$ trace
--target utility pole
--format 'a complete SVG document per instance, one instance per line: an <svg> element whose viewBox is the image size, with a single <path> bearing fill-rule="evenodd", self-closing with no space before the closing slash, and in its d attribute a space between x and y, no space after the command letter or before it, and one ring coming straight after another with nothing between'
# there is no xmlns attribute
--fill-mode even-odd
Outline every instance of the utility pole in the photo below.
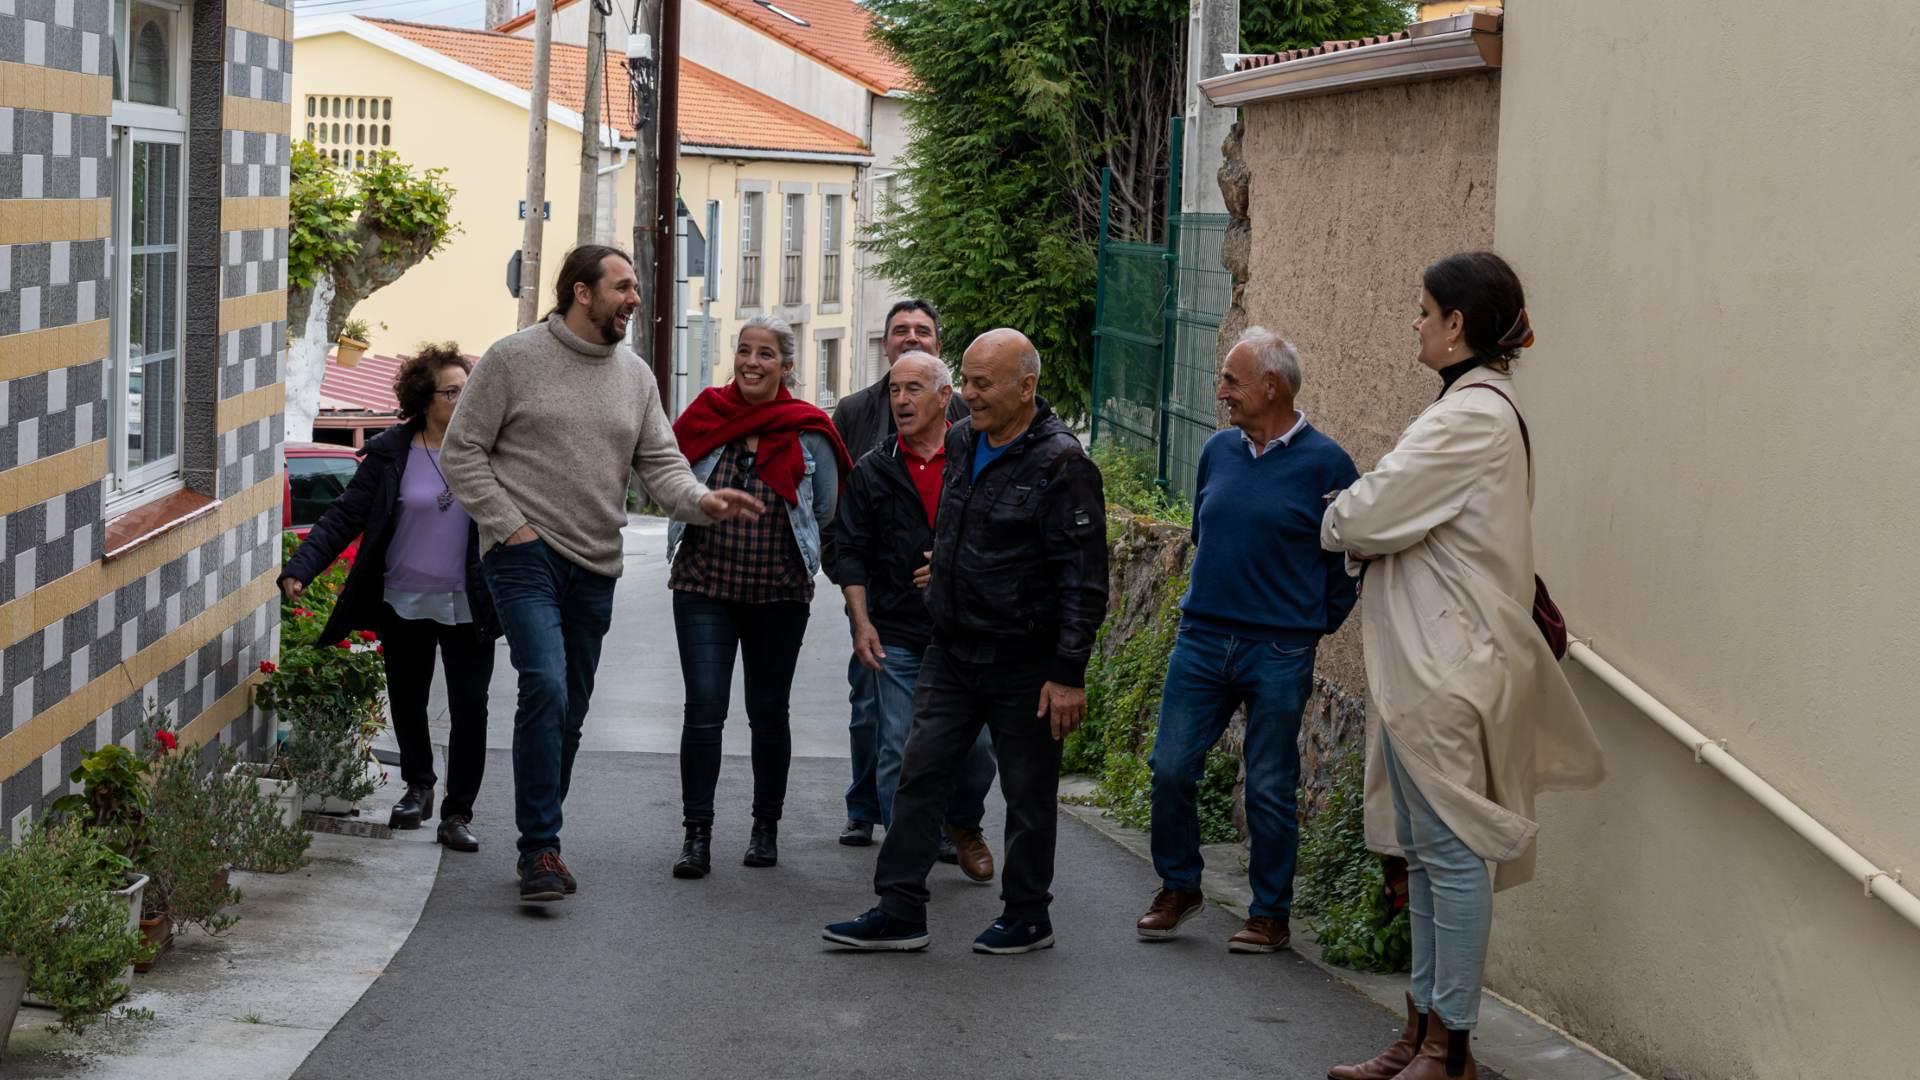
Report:
<svg viewBox="0 0 1920 1080"><path fill-rule="evenodd" d="M654 370L663 401L670 399L671 387L651 353L654 346L653 326L657 315L654 284L656 252L654 210L660 124L655 108L657 82L653 46L661 0L634 0L634 19L627 45L627 64L636 120L634 162L634 205L632 253L640 305L631 323L633 347Z"/></svg>
<svg viewBox="0 0 1920 1080"><path fill-rule="evenodd" d="M576 245L586 245L595 242L600 148L599 136L603 113L601 84L605 47L605 15L601 0L590 0L584 95L582 105L582 129Z"/></svg>
<svg viewBox="0 0 1920 1080"><path fill-rule="evenodd" d="M664 400L669 396L673 371L674 326L685 312L675 312L675 263L674 230L678 202L677 179L680 0L659 0L661 11L658 126L658 178L655 191L655 289L654 354L651 360Z"/></svg>
<svg viewBox="0 0 1920 1080"><path fill-rule="evenodd" d="M527 173L519 305L517 327L524 328L532 324L537 316L545 193L551 33L552 0L536 0L533 70L529 115Z"/></svg>

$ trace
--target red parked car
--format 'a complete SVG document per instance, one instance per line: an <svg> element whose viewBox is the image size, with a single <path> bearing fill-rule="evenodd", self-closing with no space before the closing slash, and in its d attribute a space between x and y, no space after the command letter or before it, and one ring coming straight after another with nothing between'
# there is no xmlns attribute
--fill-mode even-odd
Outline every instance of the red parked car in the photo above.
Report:
<svg viewBox="0 0 1920 1080"><path fill-rule="evenodd" d="M336 498L346 490L359 466L358 452L351 447L335 444L291 442L285 446L286 469L284 480L283 529L290 531L303 540ZM344 554L351 555L358 549L357 538Z"/></svg>

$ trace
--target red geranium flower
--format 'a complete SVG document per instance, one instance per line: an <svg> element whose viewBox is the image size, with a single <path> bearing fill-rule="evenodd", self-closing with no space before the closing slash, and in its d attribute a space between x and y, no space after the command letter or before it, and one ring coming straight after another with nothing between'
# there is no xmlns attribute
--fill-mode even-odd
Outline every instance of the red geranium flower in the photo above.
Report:
<svg viewBox="0 0 1920 1080"><path fill-rule="evenodd" d="M267 660L262 660L259 665L259 672L270 674L277 672L277 666L273 661Z"/></svg>
<svg viewBox="0 0 1920 1080"><path fill-rule="evenodd" d="M380 645L377 645L375 651L377 655L384 655L384 644Z"/></svg>
<svg viewBox="0 0 1920 1080"><path fill-rule="evenodd" d="M293 614L297 617L311 617L314 613L308 609L297 607L293 609Z"/></svg>
<svg viewBox="0 0 1920 1080"><path fill-rule="evenodd" d="M342 640L335 645L335 647L343 650L350 650L352 646L351 642L347 640Z"/></svg>
<svg viewBox="0 0 1920 1080"><path fill-rule="evenodd" d="M358 631L358 635L361 640L367 642L373 642L377 640L377 635L374 631L368 630Z"/></svg>
<svg viewBox="0 0 1920 1080"><path fill-rule="evenodd" d="M177 748L178 742L177 737L171 732L163 729L155 732L154 739L163 749L171 751Z"/></svg>

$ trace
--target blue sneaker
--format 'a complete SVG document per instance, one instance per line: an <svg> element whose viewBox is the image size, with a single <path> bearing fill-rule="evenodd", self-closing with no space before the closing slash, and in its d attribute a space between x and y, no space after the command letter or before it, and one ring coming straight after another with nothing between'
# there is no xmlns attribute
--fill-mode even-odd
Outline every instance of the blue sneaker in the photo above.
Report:
<svg viewBox="0 0 1920 1080"><path fill-rule="evenodd" d="M975 952L999 955L1020 954L1053 947L1055 943L1050 921L1029 922L1019 918L1003 917L998 919L975 939L972 947Z"/></svg>
<svg viewBox="0 0 1920 1080"><path fill-rule="evenodd" d="M879 951L914 951L926 948L931 941L925 924L908 923L893 917L876 907L853 920L831 924L822 929L822 937L827 941L857 949Z"/></svg>

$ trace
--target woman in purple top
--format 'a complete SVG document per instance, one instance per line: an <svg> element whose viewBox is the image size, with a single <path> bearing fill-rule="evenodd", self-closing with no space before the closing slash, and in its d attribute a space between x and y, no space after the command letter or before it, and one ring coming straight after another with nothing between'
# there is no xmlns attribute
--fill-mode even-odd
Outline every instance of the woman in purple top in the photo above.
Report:
<svg viewBox="0 0 1920 1080"><path fill-rule="evenodd" d="M294 599L362 533L362 548L318 643L329 645L360 629L374 629L382 642L390 705L407 792L391 811L393 828L413 829L432 817L436 782L427 713L436 649L444 666L449 702L448 776L437 840L456 851L475 851L479 847L469 824L483 772L489 686L499 628L480 570L477 529L448 487L439 464L441 442L473 363L451 344L426 347L405 363L393 383L402 423L384 431L364 447L361 465L347 490L333 503L286 566L279 583L286 596Z"/></svg>

